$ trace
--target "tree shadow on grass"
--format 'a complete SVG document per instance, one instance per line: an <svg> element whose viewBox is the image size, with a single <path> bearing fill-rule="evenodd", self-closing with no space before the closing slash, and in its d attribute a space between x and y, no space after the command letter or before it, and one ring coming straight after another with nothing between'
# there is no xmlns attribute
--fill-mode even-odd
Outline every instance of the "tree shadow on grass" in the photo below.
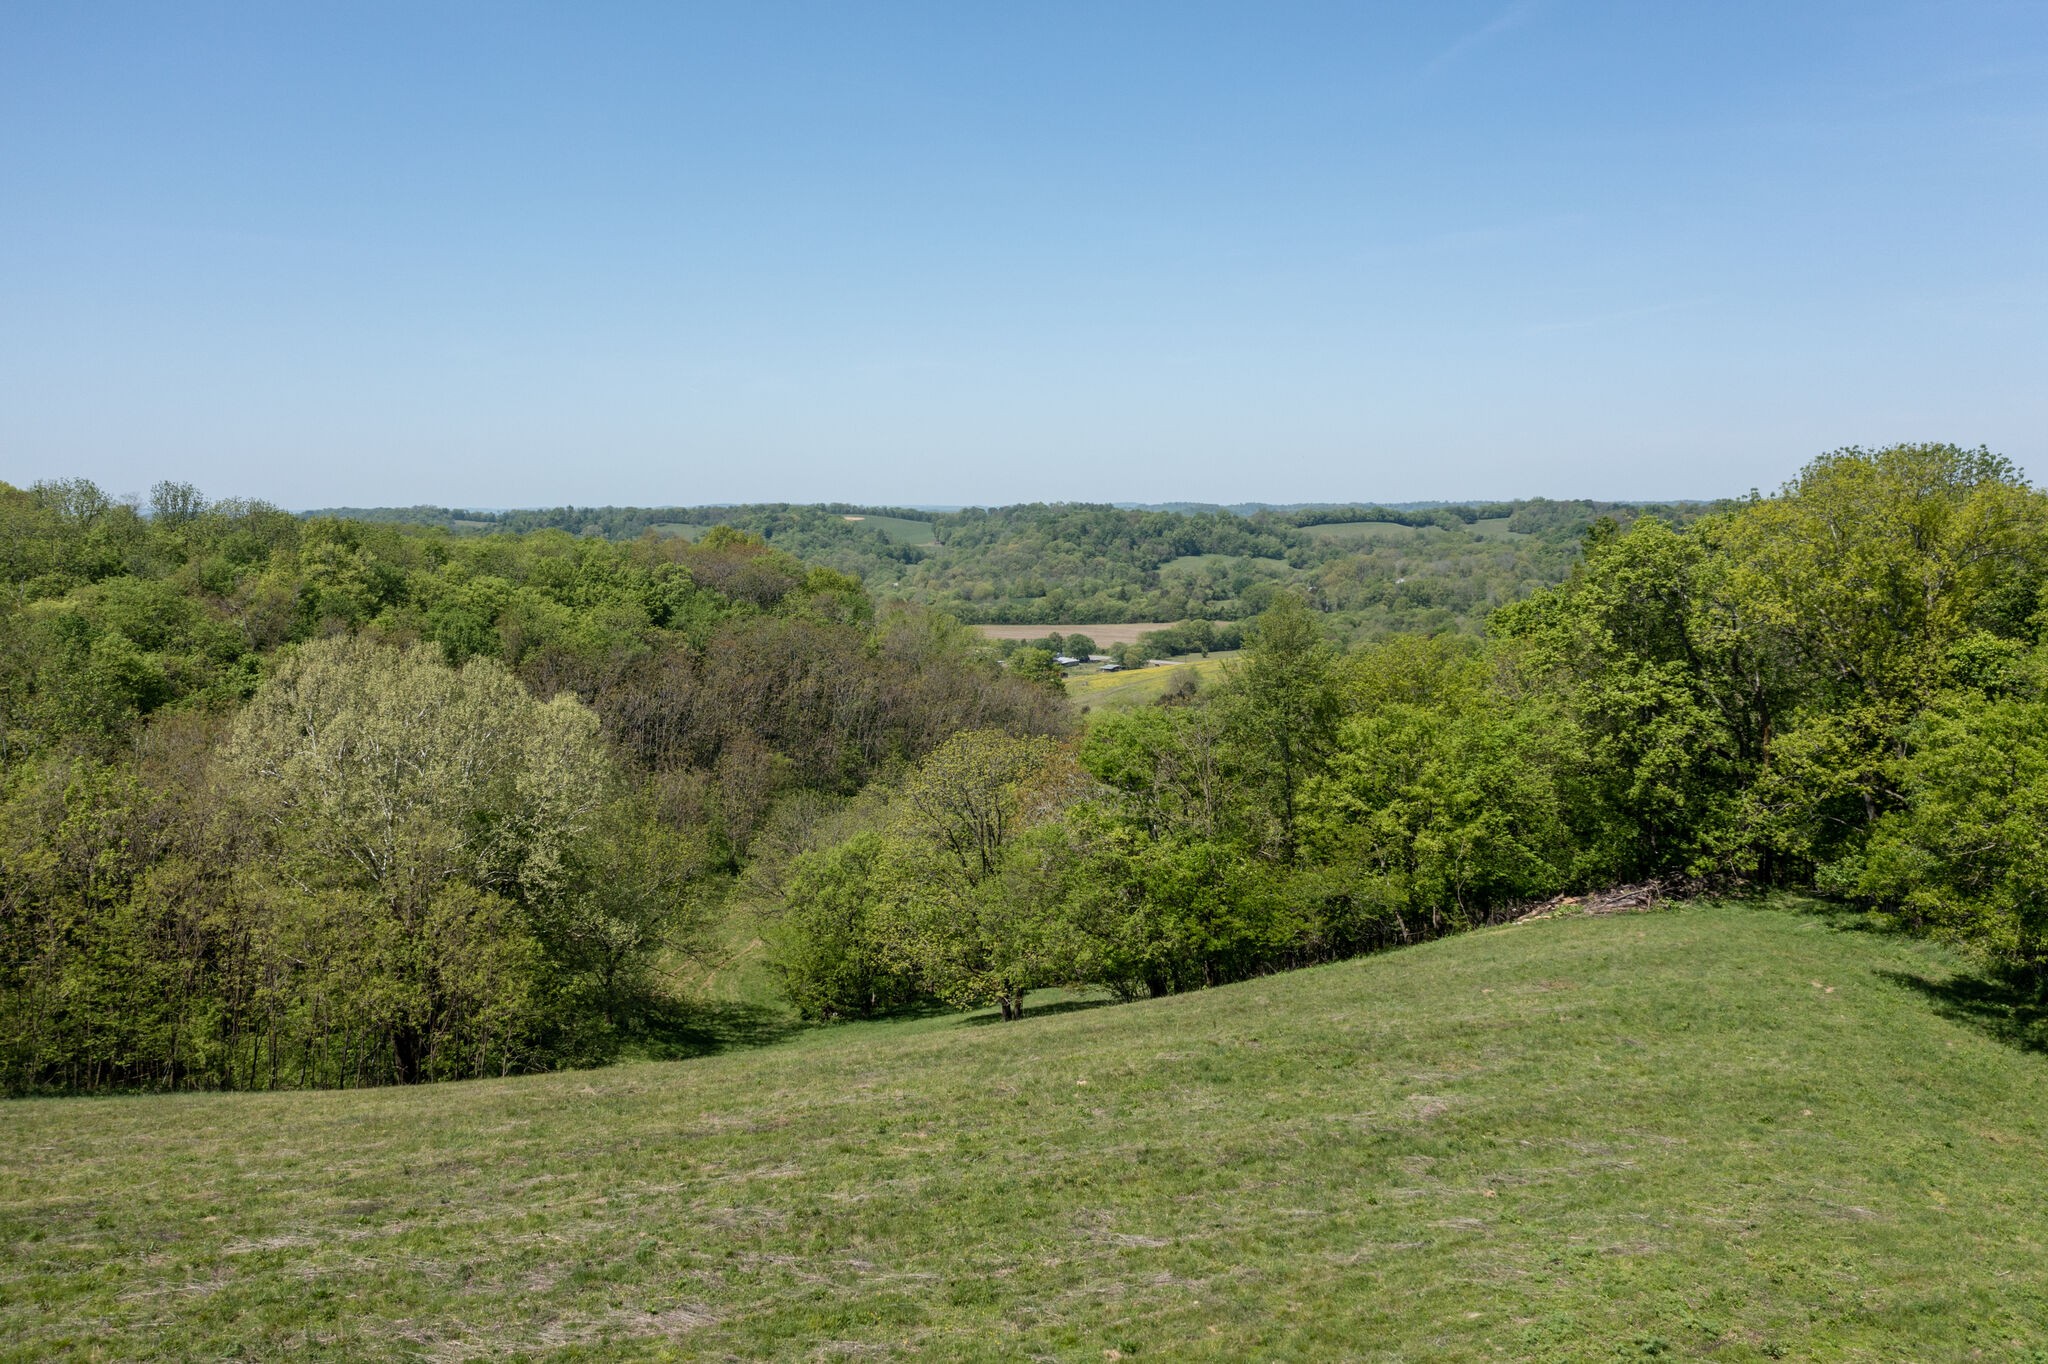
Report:
<svg viewBox="0 0 2048 1364"><path fill-rule="evenodd" d="M737 1002L694 1001L689 1003L665 1002L647 1009L639 1020L629 1050L650 1060L674 1060L771 1045L789 1040L810 1026L790 1011Z"/></svg>
<svg viewBox="0 0 2048 1364"><path fill-rule="evenodd" d="M1104 996L1073 1000L1066 1000L1037 1005L1028 1004L1020 1019L1013 1021L1026 1021L1061 1014L1088 1010L1118 1003L1114 997ZM1004 1022L996 1010L984 1010L962 1019L963 1025L976 1027Z"/></svg>
<svg viewBox="0 0 2048 1364"><path fill-rule="evenodd" d="M818 1022L802 1019L791 1009L739 1002L694 1000L681 1002L663 1001L644 1006L624 1050L633 1059L676 1060L781 1044L809 1031L878 1023L903 1022L959 1013L955 1008L930 1000L913 1001L868 1018ZM1054 1005L1033 1012L1054 1012L1064 1006Z"/></svg>
<svg viewBox="0 0 2048 1364"><path fill-rule="evenodd" d="M1753 897L1752 902L1761 908L1776 909L1820 920L1838 931L1885 935L1897 933L1897 929L1863 906L1806 893L1771 891Z"/></svg>
<svg viewBox="0 0 2048 1364"><path fill-rule="evenodd" d="M1879 977L1920 994L1931 1001L1940 1016L1966 1024L2007 1045L2033 1053L2048 1053L2048 1001L2032 989L2020 988L1992 978L1960 974L1941 981L1903 971L1879 971Z"/></svg>

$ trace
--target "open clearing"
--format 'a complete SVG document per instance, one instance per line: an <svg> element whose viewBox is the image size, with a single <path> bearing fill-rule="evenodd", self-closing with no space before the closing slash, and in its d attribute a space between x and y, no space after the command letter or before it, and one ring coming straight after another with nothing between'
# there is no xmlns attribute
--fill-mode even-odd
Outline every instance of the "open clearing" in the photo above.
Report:
<svg viewBox="0 0 2048 1364"><path fill-rule="evenodd" d="M1996 1009L1940 948L1846 928L1790 902L1711 905L1487 930L1413 949L1166 1000L1042 1013L1013 1025L954 1015L811 1031L781 1045L663 1064L406 1090L19 1101L0 1107L0 1358L541 1359L779 1358L1330 1360L1623 1359L2033 1360L2048 1337L2047 1058L1997 1040L1965 1015Z"/></svg>
<svg viewBox="0 0 2048 1364"><path fill-rule="evenodd" d="M1466 526L1467 533L1475 538L1498 541L1521 541L1535 539L1531 535L1509 529L1511 518L1504 517L1478 520Z"/></svg>
<svg viewBox="0 0 2048 1364"><path fill-rule="evenodd" d="M1235 650L1202 657L1190 657L1159 665L1107 673L1097 671L1076 673L1066 679L1067 692L1073 703L1095 714L1154 703L1174 685L1178 674L1191 672L1198 678L1198 686L1212 686L1229 662L1239 656Z"/></svg>
<svg viewBox="0 0 2048 1364"><path fill-rule="evenodd" d="M847 514L842 517L844 521L861 523L868 527L880 529L891 543L902 545L928 545L936 543L935 525L931 522L884 516Z"/></svg>
<svg viewBox="0 0 2048 1364"><path fill-rule="evenodd" d="M972 627L989 639L1037 640L1055 632L1065 635L1080 633L1092 639L1100 646L1134 642L1145 633L1169 628L1176 622L1153 622L1128 624L984 625Z"/></svg>

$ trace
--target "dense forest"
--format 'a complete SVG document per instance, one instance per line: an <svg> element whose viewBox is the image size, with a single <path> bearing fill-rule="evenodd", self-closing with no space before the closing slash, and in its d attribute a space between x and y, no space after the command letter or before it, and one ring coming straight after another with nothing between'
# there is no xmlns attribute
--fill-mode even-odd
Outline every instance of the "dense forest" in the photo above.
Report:
<svg viewBox="0 0 2048 1364"><path fill-rule="evenodd" d="M663 954L682 951L777 803L849 796L967 730L1049 736L1068 723L1052 693L1006 674L951 620L907 606L878 612L856 579L793 559L738 531L622 544L553 532L466 538L411 527L296 518L260 504L206 501L189 487L165 483L142 510L75 482L0 489L0 1080L10 1089L358 1084L471 1075L597 1061L611 1055L666 998L655 973Z"/></svg>
<svg viewBox="0 0 2048 1364"><path fill-rule="evenodd" d="M471 512L445 508L336 509L325 516L442 528L457 536L552 529L590 537L695 536L718 524L742 529L795 556L859 577L876 598L930 605L971 624L1047 624L1246 620L1290 588L1308 597L1342 638L1355 641L1400 632L1458 630L1477 633L1487 612L1561 580L1577 557L1579 537L1598 519L1625 524L1644 514L1681 526L1710 510L1702 505L1537 501L1397 507L1353 505L1241 510L1201 507L1150 510L1065 502L943 512L830 504L682 508L561 508L533 511Z"/></svg>
<svg viewBox="0 0 2048 1364"><path fill-rule="evenodd" d="M794 1007L824 1021L934 1002L1020 1013L1032 988L1088 984L1126 997L1182 991L1480 925L1541 896L1627 881L1803 887L1861 904L1905 930L1946 935L2032 989L2047 982L2048 500L1991 453L1929 444L1821 456L1777 494L1680 515L1596 515L1568 502L1399 512L1184 513L1065 507L964 514L946 534L1019 578L1074 554L1073 574L1140 574L1205 553L1286 564L1260 595L1237 590L1245 653L1215 681L1134 710L1078 716L1044 667L1005 666L947 612L877 597L856 573L789 553L792 537L732 527L634 536L299 517L165 483L142 508L75 481L0 492L0 1083L10 1090L376 1084L589 1064L619 1053L675 999L662 968L719 916L751 915ZM1528 536L1508 551L1556 571L1478 595L1424 629L1359 633L1352 546L1318 558L1316 528L1365 524L1413 535Z"/></svg>

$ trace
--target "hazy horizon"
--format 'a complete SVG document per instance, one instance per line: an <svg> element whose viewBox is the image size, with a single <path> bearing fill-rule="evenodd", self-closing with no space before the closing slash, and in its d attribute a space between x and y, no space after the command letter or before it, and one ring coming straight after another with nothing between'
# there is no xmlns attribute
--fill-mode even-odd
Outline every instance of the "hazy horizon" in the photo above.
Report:
<svg viewBox="0 0 2048 1364"><path fill-rule="evenodd" d="M11 7L0 32L0 480L84 475L119 493L168 477L294 507L696 505L769 501L993 506L1026 501L1271 503L1504 499L1704 500L1775 488L1821 451L1915 440L1986 446L2048 475L2048 7L2004 4L1735 4L1689 9L1497 1L1422 6L812 7L562 9Z"/></svg>

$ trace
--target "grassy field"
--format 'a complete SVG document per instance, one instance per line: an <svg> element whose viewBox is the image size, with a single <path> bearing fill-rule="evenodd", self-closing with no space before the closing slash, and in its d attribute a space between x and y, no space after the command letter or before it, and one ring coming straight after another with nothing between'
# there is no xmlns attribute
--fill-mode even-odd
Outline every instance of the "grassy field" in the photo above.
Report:
<svg viewBox="0 0 2048 1364"><path fill-rule="evenodd" d="M884 516L847 515L843 519L852 522L860 522L870 527L879 528L892 543L902 545L928 545L936 543L935 525L931 522Z"/></svg>
<svg viewBox="0 0 2048 1364"><path fill-rule="evenodd" d="M1234 650L1201 657L1192 657L1167 665L1105 673L1099 671L1078 673L1067 678L1067 693L1074 705L1098 713L1151 704L1165 694L1183 672L1192 671L1198 679L1198 685L1207 686L1217 680L1223 668L1238 655Z"/></svg>
<svg viewBox="0 0 2048 1364"><path fill-rule="evenodd" d="M1510 518L1494 518L1475 521L1467 527L1467 533L1474 538L1504 542L1530 541L1534 536L1508 529Z"/></svg>
<svg viewBox="0 0 2048 1364"><path fill-rule="evenodd" d="M407 1090L16 1102L0 1107L0 1356L10 1360L270 1359L1581 1360L2041 1360L2048 1341L2047 1058L2001 1041L1970 1016L1999 1010L1935 947L1857 931L1790 904L1713 906L1494 929L1382 956L1165 1000L1103 1008L1075 999L1011 1025L955 1015L805 1032L782 1044L665 1064Z"/></svg>
<svg viewBox="0 0 2048 1364"><path fill-rule="evenodd" d="M1438 531L1433 527L1414 527L1390 522L1351 522L1315 525L1306 528L1307 533L1319 539L1348 543L1406 544L1414 542Z"/></svg>

